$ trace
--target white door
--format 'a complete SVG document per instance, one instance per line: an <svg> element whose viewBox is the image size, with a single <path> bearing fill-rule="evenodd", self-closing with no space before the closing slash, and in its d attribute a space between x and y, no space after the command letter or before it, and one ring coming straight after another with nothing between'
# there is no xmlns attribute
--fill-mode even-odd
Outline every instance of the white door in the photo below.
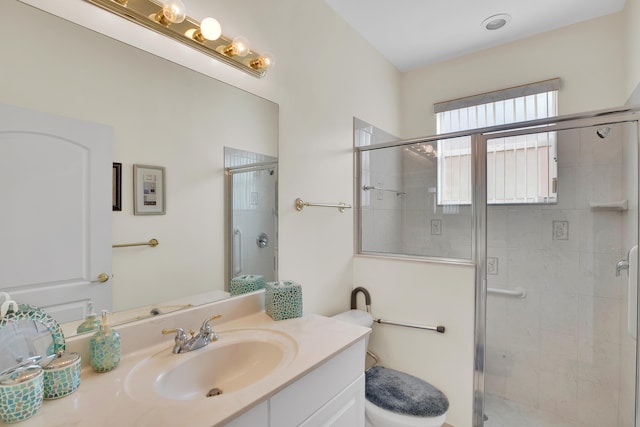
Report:
<svg viewBox="0 0 640 427"><path fill-rule="evenodd" d="M113 138L111 127L0 104L0 290L9 293L14 300L44 308L60 322L81 319L88 301L92 300L96 309L111 309L112 301L111 271L112 207L112 168ZM99 281L100 274L109 278L105 281Z"/></svg>

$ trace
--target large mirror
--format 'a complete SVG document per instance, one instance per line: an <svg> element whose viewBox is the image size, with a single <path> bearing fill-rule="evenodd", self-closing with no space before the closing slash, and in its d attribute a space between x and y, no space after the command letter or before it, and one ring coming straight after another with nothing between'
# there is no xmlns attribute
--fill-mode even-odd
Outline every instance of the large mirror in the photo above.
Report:
<svg viewBox="0 0 640 427"><path fill-rule="evenodd" d="M108 126L113 130L113 162L121 163L121 211L112 212L112 243L116 245L157 240L158 246L126 246L112 249L112 311L128 313L123 320L132 320L149 314L148 307L161 304L167 311L227 296L229 262L225 226L225 177L224 146L277 159L278 135L278 105L274 103L14 0L6 4L10 18L0 28L0 54L3 59L3 76L0 80L0 102L21 107ZM162 215L134 215L133 165L151 165L161 167L166 171L166 213ZM63 328L67 337L73 328ZM95 306L96 313L103 307Z"/></svg>

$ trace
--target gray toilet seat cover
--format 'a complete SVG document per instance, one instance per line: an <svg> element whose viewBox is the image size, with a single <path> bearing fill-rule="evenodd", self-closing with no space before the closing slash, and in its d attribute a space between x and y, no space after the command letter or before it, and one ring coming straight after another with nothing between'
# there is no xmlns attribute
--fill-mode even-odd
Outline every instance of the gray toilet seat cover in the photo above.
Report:
<svg viewBox="0 0 640 427"><path fill-rule="evenodd" d="M380 366L374 366L365 372L365 396L367 400L379 407L399 414L422 417L435 417L443 415L448 410L449 402L446 396L438 389L429 383L411 375L398 371Z"/></svg>

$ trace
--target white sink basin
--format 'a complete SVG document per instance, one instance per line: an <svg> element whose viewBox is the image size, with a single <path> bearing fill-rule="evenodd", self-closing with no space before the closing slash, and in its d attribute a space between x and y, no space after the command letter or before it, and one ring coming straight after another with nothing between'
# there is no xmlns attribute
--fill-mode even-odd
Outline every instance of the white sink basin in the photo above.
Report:
<svg viewBox="0 0 640 427"><path fill-rule="evenodd" d="M146 401L161 398L176 401L195 400L213 398L218 395L230 394L267 380L271 376L289 364L297 354L297 343L286 334L264 329L251 329L219 332L219 340L197 350L173 355L170 343L165 349L139 362L128 375L125 381L125 389L132 398Z"/></svg>

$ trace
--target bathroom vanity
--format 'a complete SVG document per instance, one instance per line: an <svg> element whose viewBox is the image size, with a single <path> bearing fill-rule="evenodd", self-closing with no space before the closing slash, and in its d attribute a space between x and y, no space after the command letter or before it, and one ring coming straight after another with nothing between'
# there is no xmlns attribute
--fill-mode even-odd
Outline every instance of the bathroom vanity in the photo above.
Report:
<svg viewBox="0 0 640 427"><path fill-rule="evenodd" d="M268 426L278 427L323 425L351 427L364 425L364 340L370 329L315 315L275 322L264 311L264 300L262 291L118 327L122 341L123 356L119 366L111 372L95 373L89 365L87 343L89 336L81 335L67 340L67 350L81 353L83 364L80 386L76 392L61 399L45 401L38 413L19 425L26 427L49 427L77 425L137 427L167 425L253 427ZM173 354L173 335L161 335L161 330L175 328L196 329L215 313L223 316L212 325L220 338L205 347L185 353Z"/></svg>

